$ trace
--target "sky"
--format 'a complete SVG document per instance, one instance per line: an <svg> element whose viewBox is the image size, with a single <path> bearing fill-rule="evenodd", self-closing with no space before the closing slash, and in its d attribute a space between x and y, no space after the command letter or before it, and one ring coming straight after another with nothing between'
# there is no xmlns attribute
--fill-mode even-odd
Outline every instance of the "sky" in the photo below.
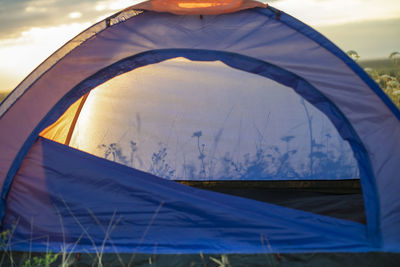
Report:
<svg viewBox="0 0 400 267"><path fill-rule="evenodd" d="M139 0L0 0L0 92L11 90L36 67L61 46L86 28L108 16L124 8L141 1ZM400 0L394 0L298 0L273 0L268 2L273 6L297 18L315 28L330 39L345 51L354 50L358 52L362 59L374 59L387 57L391 52L400 51Z"/></svg>

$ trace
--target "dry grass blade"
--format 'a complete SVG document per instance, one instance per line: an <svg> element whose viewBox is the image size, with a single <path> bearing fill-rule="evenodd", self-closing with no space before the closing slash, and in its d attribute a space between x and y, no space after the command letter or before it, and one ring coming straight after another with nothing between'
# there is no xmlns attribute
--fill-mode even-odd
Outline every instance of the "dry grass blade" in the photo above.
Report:
<svg viewBox="0 0 400 267"><path fill-rule="evenodd" d="M151 227L159 212L164 204L162 201L154 213L142 236L131 258L128 264L129 267L131 266L133 262L136 255L137 249L139 248Z"/></svg>

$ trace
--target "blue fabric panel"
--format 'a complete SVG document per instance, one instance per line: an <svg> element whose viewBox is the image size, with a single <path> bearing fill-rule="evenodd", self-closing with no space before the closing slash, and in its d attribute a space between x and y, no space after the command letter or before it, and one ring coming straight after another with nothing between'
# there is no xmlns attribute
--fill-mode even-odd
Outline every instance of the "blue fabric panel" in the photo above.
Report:
<svg viewBox="0 0 400 267"><path fill-rule="evenodd" d="M317 215L241 198L192 188L150 175L85 153L45 139L39 138L32 148L16 176L8 198L6 215L4 220L6 229L13 229L12 241L9 248L18 251L45 251L49 249L55 252L64 251L164 253L244 253L339 251L367 251L371 249L367 240L365 226L357 223Z"/></svg>

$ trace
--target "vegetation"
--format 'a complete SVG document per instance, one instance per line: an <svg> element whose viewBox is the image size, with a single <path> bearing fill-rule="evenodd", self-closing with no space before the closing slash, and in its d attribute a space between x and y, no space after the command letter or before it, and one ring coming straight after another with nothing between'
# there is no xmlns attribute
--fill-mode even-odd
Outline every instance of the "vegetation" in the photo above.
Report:
<svg viewBox="0 0 400 267"><path fill-rule="evenodd" d="M49 252L42 256L43 257L36 256L31 259L26 260L23 266L24 267L48 267L57 260L58 256L58 254L52 254L52 252Z"/></svg>
<svg viewBox="0 0 400 267"><path fill-rule="evenodd" d="M387 60L374 60L364 61L358 62L364 69L378 84L383 90L391 99L396 106L400 109L400 52L392 52ZM349 51L348 54L354 59L359 57L355 51ZM353 54L356 53L356 55Z"/></svg>

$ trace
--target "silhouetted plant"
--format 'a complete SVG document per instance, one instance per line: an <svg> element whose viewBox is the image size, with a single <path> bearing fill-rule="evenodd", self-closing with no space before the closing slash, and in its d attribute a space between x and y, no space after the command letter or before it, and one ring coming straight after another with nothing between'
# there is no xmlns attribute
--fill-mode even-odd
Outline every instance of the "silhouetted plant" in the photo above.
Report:
<svg viewBox="0 0 400 267"><path fill-rule="evenodd" d="M356 164L350 153L349 146L343 147L344 143L341 139L336 142L331 142L332 136L330 132L324 134L320 133L319 138L314 135L315 125L312 111L304 99L299 103L304 107L309 144L309 151L302 151L304 146L295 134L287 134L281 137L279 142L274 145L267 145L267 140L259 129L255 129L261 138L256 141L253 152L248 151L243 154L233 154L225 150L223 156L215 156L217 146L222 136L223 128L220 129L214 137L212 147L202 142L201 137L210 140L209 136L205 138L202 130L193 132L190 138L195 138L196 144L189 155L193 157L187 160L185 155L184 160L177 170L170 165L171 159L168 159L167 147L163 143L159 143L159 149L151 155L150 165L143 166L138 153L139 149L137 143L131 140L129 144L129 157L124 156L122 149L116 142L109 145L104 144L99 147L104 149L104 157L134 167L138 161L141 169L157 176L169 179L188 179L192 180L207 179L237 180L242 179L250 180L281 179L317 179L353 178L358 174ZM210 152L206 151L206 147L211 147Z"/></svg>
<svg viewBox="0 0 400 267"><path fill-rule="evenodd" d="M313 135L313 129L312 122L313 118L310 114L308 109L305 103L305 101L302 97L301 102L302 106L303 105L305 112L308 124L309 131L310 147L309 159L310 171L310 176L313 176L314 161L312 155L314 151L314 147L315 141Z"/></svg>
<svg viewBox="0 0 400 267"><path fill-rule="evenodd" d="M352 177L348 178L354 178L358 176L357 170L353 167L351 159L346 156L346 152L343 147L341 142L337 151L337 157L334 151L328 149L325 145L314 143L313 145L315 148L314 153L309 155L314 159L315 165L315 171L311 177L314 178L326 176L332 178L341 178L343 173L352 174ZM329 134L327 138L331 138Z"/></svg>
<svg viewBox="0 0 400 267"><path fill-rule="evenodd" d="M196 176L196 167L192 164L185 164L183 165L184 173L184 178L186 179L190 179L188 180L199 178L197 177Z"/></svg>
<svg viewBox="0 0 400 267"><path fill-rule="evenodd" d="M169 164L166 161L167 153L167 149L161 142L160 144L160 148L157 153L153 153L152 157L152 161L149 170L150 173L155 175L161 177L168 179L173 179L175 174L175 170L171 168Z"/></svg>
<svg viewBox="0 0 400 267"><path fill-rule="evenodd" d="M136 153L138 150L138 148L137 143L131 140L130 143L130 166L134 168L136 167L135 164L135 158L137 162L138 162L140 167L144 166L140 156Z"/></svg>
<svg viewBox="0 0 400 267"><path fill-rule="evenodd" d="M205 156L206 158L205 151L205 144L200 144L200 139L202 135L202 131L198 131L193 133L192 137L197 138L197 147L199 154L198 158L201 162L199 177L206 178L206 171Z"/></svg>
<svg viewBox="0 0 400 267"><path fill-rule="evenodd" d="M108 145L103 144L99 146L101 148L105 150L104 155L105 158L108 159L111 157L112 161L121 163L127 165L128 165L128 161L126 157L127 156L124 156L122 152L122 148L116 143L112 143Z"/></svg>

